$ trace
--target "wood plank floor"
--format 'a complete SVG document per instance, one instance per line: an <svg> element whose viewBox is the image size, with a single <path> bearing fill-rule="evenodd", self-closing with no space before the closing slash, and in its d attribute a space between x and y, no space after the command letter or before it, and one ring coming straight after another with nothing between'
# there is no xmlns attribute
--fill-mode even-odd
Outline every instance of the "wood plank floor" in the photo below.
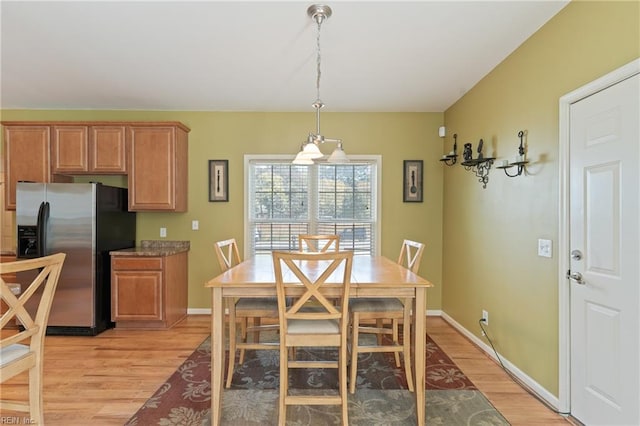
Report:
<svg viewBox="0 0 640 426"><path fill-rule="evenodd" d="M169 330L157 331L108 330L95 337L79 337L47 336L45 346L44 387L45 421L48 426L65 425L121 425L134 414L137 410L178 367L209 334L210 327L209 316L199 315L189 317ZM567 420L548 409L514 382L498 365L443 320L436 317L428 317L427 330L432 337L506 418L513 425L543 425L568 424ZM26 375L21 375L2 385L1 392L3 399L26 394ZM19 414L5 411L0 414L0 419Z"/></svg>

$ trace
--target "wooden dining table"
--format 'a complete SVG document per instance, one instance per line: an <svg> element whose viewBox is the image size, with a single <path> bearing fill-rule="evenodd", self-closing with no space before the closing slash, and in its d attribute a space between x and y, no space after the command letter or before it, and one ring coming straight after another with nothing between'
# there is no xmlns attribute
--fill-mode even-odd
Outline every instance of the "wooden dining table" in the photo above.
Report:
<svg viewBox="0 0 640 426"><path fill-rule="evenodd" d="M433 286L430 282L394 261L382 256L355 255L353 259L350 298L365 297L388 297L409 298L413 299L413 312L422 315L412 315L413 321L412 333L413 371L416 382L415 391L417 425L425 425L426 301L426 289ZM220 425L221 419L225 356L225 310L223 302L225 298L272 297L276 297L276 289L272 255L258 255L244 261L207 282L204 286L212 289L211 342L211 425ZM284 275L284 280L293 283L298 281L292 274ZM339 271L336 271L326 282L339 281ZM327 296L333 290L339 295L337 286L327 286ZM311 269L317 269L317 265L308 264L302 266Z"/></svg>

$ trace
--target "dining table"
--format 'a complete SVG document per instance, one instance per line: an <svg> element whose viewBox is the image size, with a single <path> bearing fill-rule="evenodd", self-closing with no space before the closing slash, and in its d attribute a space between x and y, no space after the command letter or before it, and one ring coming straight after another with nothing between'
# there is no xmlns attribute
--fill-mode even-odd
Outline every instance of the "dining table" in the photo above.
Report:
<svg viewBox="0 0 640 426"><path fill-rule="evenodd" d="M354 255L349 298L368 297L395 297L403 299L409 298L413 301L412 332L413 371L416 385L415 390L416 416L417 424L421 426L425 425L425 381L426 359L426 290L433 286L430 282L394 261L383 256ZM205 288L210 288L212 297L211 308L211 425L221 425L225 354L225 298L276 297L276 288L273 262L271 254L260 254L247 259L205 283ZM339 286L326 286L327 296L339 295ZM292 274L283 273L283 281L293 283L297 282L297 278ZM338 282L342 279L338 269L326 282ZM317 265L308 262L301 268L318 269Z"/></svg>

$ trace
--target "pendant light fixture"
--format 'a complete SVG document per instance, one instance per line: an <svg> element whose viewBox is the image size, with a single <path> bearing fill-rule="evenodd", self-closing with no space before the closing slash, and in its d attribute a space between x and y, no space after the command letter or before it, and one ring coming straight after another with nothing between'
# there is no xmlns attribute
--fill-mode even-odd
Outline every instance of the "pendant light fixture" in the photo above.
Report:
<svg viewBox="0 0 640 426"><path fill-rule="evenodd" d="M317 93L316 101L312 105L316 110L316 132L308 135L307 139L302 145L301 150L294 159L293 164L312 164L315 159L324 157L318 146L323 143L328 142L337 143L336 148L328 158L326 162L333 163L343 163L350 162L342 147L342 139L327 138L322 135L320 129L320 111L324 104L320 98L321 61L320 38L321 26L323 22L331 16L332 12L331 7L324 5L311 5L307 10L307 15L317 23L317 59L316 63L317 67L316 87Z"/></svg>

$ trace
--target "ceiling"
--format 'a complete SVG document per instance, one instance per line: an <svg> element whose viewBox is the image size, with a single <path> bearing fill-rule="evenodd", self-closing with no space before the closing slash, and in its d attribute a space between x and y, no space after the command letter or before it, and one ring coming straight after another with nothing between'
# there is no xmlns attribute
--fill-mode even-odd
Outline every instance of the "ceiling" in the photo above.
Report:
<svg viewBox="0 0 640 426"><path fill-rule="evenodd" d="M317 25L305 13L312 1L42 1L0 1L1 26L0 107L4 109L97 109L236 111L311 111L316 95L316 49ZM443 112L566 5L569 0L507 1L337 1L327 2L334 14L321 27L321 70L320 93L328 111Z"/></svg>

